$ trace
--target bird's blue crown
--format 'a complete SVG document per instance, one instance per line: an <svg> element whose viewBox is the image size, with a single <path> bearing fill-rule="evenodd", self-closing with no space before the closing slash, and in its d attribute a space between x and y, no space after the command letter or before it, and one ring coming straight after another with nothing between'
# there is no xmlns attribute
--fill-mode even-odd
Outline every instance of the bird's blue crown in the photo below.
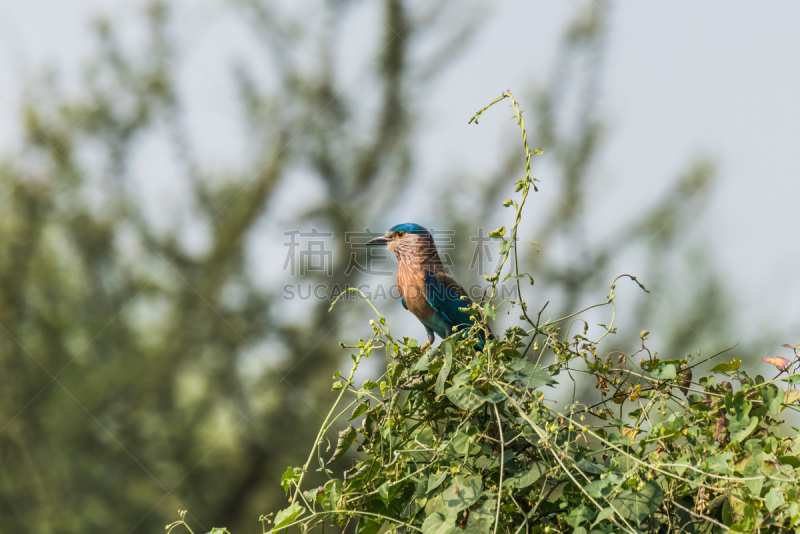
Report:
<svg viewBox="0 0 800 534"><path fill-rule="evenodd" d="M429 232L426 228L414 223L404 223L392 227L389 231L392 232L396 232L401 230L407 233L431 236Z"/></svg>

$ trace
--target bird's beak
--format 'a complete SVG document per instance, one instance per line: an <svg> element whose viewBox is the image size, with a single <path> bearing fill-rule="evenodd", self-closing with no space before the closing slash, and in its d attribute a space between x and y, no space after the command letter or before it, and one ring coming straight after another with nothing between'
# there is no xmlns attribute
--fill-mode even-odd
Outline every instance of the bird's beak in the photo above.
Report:
<svg viewBox="0 0 800 534"><path fill-rule="evenodd" d="M373 239L367 242L366 245L371 246L384 246L388 244L389 243L389 239L388 238L384 236L380 236Z"/></svg>

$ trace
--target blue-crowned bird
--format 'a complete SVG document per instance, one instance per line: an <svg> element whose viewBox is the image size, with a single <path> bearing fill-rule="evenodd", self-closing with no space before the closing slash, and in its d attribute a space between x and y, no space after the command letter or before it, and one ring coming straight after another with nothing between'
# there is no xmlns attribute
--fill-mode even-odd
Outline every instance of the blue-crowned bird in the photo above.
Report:
<svg viewBox="0 0 800 534"><path fill-rule="evenodd" d="M467 291L445 270L432 236L428 230L412 222L393 226L384 236L370 240L367 245L386 246L398 259L397 283L403 307L413 313L425 327L428 339L427 343L422 347L423 351L434 342L437 333L443 340L458 330L467 329L472 326L471 315L459 309L467 307L471 304ZM475 344L478 349L482 349L485 336L480 332L480 341Z"/></svg>

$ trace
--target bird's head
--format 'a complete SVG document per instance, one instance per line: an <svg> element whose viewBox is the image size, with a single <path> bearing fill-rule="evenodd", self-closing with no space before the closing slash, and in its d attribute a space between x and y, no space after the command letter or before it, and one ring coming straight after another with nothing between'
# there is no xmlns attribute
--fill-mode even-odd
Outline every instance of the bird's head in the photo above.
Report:
<svg viewBox="0 0 800 534"><path fill-rule="evenodd" d="M413 223L403 223L395 226L389 229L383 236L372 239L366 244L372 246L385 246L399 259L409 259L415 256L419 257L428 254L435 253L435 247L432 236L428 230L421 226Z"/></svg>

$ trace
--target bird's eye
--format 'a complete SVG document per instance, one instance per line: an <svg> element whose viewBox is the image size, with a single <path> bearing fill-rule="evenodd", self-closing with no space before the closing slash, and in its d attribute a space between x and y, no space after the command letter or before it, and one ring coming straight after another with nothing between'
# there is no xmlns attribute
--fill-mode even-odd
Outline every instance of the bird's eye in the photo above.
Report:
<svg viewBox="0 0 800 534"><path fill-rule="evenodd" d="M396 235L397 235L398 238L401 238L405 236L406 234L406 232L401 230L402 231L398 231Z"/></svg>

